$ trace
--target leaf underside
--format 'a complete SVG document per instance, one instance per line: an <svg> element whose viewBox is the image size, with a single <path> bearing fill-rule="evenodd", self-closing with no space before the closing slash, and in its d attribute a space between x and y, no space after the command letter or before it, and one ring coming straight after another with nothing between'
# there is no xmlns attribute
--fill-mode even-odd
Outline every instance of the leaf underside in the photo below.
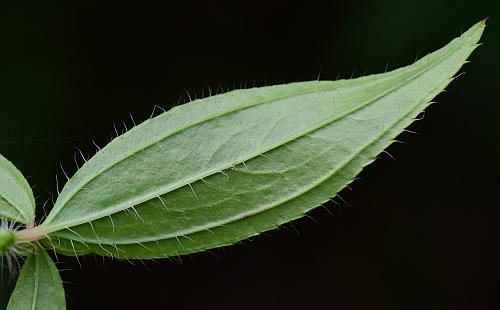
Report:
<svg viewBox="0 0 500 310"><path fill-rule="evenodd" d="M92 253L126 259L135 258L157 258L181 255L232 244L300 217L310 210L328 201L347 185L369 164L429 105L431 100L443 90L476 47L484 28L484 23L479 23L446 46L409 66L389 72L350 80L304 82L234 91L194 101L166 112L139 125L110 143L85 164L65 186L53 209L42 226L49 231L50 241L46 243L65 255L78 255Z"/></svg>
<svg viewBox="0 0 500 310"><path fill-rule="evenodd" d="M21 271L14 290L10 298L7 310L45 310L47 309L62 310L66 309L65 295L61 279L56 266L50 257L44 249L38 248L35 253L28 256Z"/></svg>
<svg viewBox="0 0 500 310"><path fill-rule="evenodd" d="M27 224L34 221L35 208L35 204L32 190L27 181L18 169L13 164L0 154L0 219L5 219L20 223Z"/></svg>

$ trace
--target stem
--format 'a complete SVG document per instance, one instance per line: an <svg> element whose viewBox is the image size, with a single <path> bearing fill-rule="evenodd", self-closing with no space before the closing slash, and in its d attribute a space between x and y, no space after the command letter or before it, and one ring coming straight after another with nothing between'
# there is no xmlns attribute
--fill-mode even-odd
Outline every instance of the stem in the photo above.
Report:
<svg viewBox="0 0 500 310"><path fill-rule="evenodd" d="M50 231L47 229L43 227L37 226L33 227L30 227L20 231L15 232L16 235L18 240L26 242L31 242L39 240L45 238Z"/></svg>

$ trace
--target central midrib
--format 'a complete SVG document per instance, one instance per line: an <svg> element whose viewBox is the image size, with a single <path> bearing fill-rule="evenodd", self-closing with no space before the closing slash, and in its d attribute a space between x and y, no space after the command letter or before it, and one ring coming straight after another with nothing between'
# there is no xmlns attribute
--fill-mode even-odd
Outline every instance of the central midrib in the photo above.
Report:
<svg viewBox="0 0 500 310"><path fill-rule="evenodd" d="M37 304L37 299L40 277L40 270L39 272L40 266L39 257L38 253L36 253L32 256L35 261L34 281L34 287L32 303L31 308L32 310L36 310Z"/></svg>

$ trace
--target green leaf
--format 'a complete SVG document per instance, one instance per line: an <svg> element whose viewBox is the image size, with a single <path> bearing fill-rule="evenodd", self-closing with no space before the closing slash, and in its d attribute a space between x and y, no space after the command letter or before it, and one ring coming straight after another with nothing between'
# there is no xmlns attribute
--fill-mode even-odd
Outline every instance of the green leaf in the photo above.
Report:
<svg viewBox="0 0 500 310"><path fill-rule="evenodd" d="M19 223L28 224L33 223L35 215L35 204L32 190L27 181L20 172L13 164L0 154L0 219L9 219Z"/></svg>
<svg viewBox="0 0 500 310"><path fill-rule="evenodd" d="M234 243L300 217L310 210L329 200L347 185L413 121L447 85L475 48L484 28L482 21L443 48L406 67L386 73L349 80L305 82L235 91L191 102L147 121L114 140L85 164L65 186L52 211L40 228L49 233L57 251L69 255L95 253L122 258L157 258L190 253Z"/></svg>
<svg viewBox="0 0 500 310"><path fill-rule="evenodd" d="M12 294L6 310L25 310L66 309L65 296L64 290L60 276L54 263L50 257L44 249L37 248L35 253L28 256L21 271L14 290Z"/></svg>

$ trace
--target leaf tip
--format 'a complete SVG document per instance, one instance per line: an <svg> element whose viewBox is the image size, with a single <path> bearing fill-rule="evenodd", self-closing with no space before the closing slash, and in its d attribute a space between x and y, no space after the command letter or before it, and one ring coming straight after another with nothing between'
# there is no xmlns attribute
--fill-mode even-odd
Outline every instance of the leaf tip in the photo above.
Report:
<svg viewBox="0 0 500 310"><path fill-rule="evenodd" d="M480 25L481 24L485 26L486 25L489 18L489 17L485 18L480 21Z"/></svg>

